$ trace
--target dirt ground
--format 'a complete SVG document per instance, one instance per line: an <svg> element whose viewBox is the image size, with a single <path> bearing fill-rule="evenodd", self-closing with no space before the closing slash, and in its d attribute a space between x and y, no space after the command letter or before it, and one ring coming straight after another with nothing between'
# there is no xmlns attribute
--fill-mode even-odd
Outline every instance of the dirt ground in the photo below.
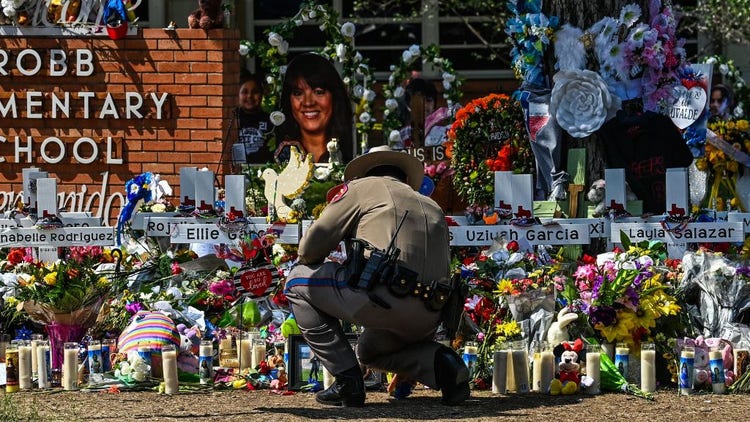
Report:
<svg viewBox="0 0 750 422"><path fill-rule="evenodd" d="M662 390L656 393L654 402L620 393L610 393L597 396L580 395L555 397L532 393L524 395L495 395L488 391L473 391L471 399L461 406L449 407L439 404L439 392L418 388L413 395L404 400L394 400L385 393L369 392L365 408L336 408L316 404L313 393L297 393L293 395L279 395L266 390L251 391L233 390L181 393L175 396L160 395L156 392L124 392L118 393L90 392L23 392L7 395L3 398L5 411L2 420L81 421L129 421L133 420L164 421L306 421L376 420L389 421L473 421L518 420L553 421L674 421L697 420L708 418L712 420L745 420L750 403L750 395L724 395L698 394L690 396L680 396L673 390Z"/></svg>

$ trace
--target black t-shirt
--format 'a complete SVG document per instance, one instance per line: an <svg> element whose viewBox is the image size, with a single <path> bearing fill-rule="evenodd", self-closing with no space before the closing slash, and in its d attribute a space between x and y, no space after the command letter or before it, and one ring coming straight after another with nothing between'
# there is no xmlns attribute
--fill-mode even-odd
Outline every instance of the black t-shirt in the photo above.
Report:
<svg viewBox="0 0 750 422"><path fill-rule="evenodd" d="M246 162L252 164L263 164L273 162L273 151L269 150L268 140L273 130L268 114L262 111L246 112L240 108L237 112L238 118L238 139L237 144L241 144L244 148Z"/></svg>
<svg viewBox="0 0 750 422"><path fill-rule="evenodd" d="M692 163L693 157L679 131L667 116L651 112L629 114L621 110L617 116L605 124L598 133L604 146L607 168L625 168L626 179L632 191L643 203L643 213L661 214L666 210L665 177L667 168L687 167Z"/></svg>

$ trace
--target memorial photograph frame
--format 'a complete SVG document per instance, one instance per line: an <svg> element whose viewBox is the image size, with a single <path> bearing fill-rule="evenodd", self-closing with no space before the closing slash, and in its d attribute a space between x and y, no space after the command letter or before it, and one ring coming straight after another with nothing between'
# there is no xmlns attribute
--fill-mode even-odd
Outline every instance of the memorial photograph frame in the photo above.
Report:
<svg viewBox="0 0 750 422"><path fill-rule="evenodd" d="M289 352L287 373L288 377L288 389L292 391L300 391L304 386L308 385L311 379L316 380L323 386L323 373L324 369L323 365L315 361L315 357L306 341L301 334L290 335L287 340L289 344L288 348ZM357 333L347 333L345 336L354 350L359 336ZM317 372L317 377L314 373Z"/></svg>

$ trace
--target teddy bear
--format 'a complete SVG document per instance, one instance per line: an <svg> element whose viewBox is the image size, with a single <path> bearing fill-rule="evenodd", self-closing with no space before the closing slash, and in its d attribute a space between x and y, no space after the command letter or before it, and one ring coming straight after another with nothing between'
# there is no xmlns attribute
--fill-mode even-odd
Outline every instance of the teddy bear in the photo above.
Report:
<svg viewBox="0 0 750 422"><path fill-rule="evenodd" d="M593 217L601 217L606 215L607 211L607 204L605 204L605 195L606 183L604 179L598 179L592 183L586 195L587 200L595 206L593 214ZM634 201L638 199L632 191L628 183L626 183L626 201Z"/></svg>
<svg viewBox="0 0 750 422"><path fill-rule="evenodd" d="M559 357L560 361L558 365L558 374L557 378L553 379L550 385L550 395L570 395L576 393L581 383L580 368L579 360L585 352L583 341L579 338L573 343L566 341L555 347L554 352L555 356Z"/></svg>
<svg viewBox="0 0 750 422"><path fill-rule="evenodd" d="M221 5L222 1L220 0L198 0L199 8L191 13L188 17L188 24L189 28L196 29L200 28L204 30L208 30L216 28L222 28L224 24L224 16Z"/></svg>

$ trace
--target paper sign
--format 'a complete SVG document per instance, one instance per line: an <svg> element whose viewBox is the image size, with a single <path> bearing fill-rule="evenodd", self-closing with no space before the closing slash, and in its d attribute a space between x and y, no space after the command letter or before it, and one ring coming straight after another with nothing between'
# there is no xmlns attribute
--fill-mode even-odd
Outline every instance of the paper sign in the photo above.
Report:
<svg viewBox="0 0 750 422"><path fill-rule="evenodd" d="M685 129L698 120L703 112L707 103L707 94L705 89L699 86L688 88L680 85L673 89L674 102L670 106L668 110L670 118L679 129Z"/></svg>

